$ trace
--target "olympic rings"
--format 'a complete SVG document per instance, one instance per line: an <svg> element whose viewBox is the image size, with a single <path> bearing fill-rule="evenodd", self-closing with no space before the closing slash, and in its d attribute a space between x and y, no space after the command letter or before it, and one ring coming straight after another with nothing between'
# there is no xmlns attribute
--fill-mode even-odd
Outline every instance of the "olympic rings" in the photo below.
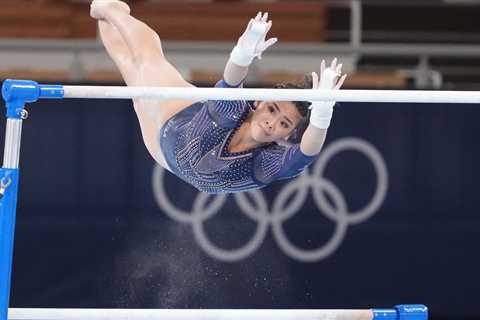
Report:
<svg viewBox="0 0 480 320"><path fill-rule="evenodd" d="M329 256L339 247L346 233L348 226L366 221L380 208L386 196L388 187L388 171L383 157L373 145L361 139L351 137L341 139L330 144L323 150L313 169L313 175L308 169L299 177L288 183L276 197L270 212L267 200L261 190L247 192L254 201L254 207L248 199L247 193L238 193L231 195L220 194L214 196L213 200L208 203L208 198L213 196L200 192L194 199L191 212L187 212L177 208L170 201L165 191L164 180L164 169L156 164L153 175L153 189L155 198L160 208L170 217L178 222L191 224L195 238L202 249L209 255L222 261L231 262L237 261L247 258L260 247L267 234L269 225L271 225L274 238L282 251L290 257L302 262L316 262ZM376 190L370 202L363 208L354 212L349 212L347 203L343 194L334 184L323 176L324 171L331 158L340 152L350 150L364 154L372 162L376 175ZM211 242L205 232L203 223L219 212L229 197L233 197L240 210L249 218L257 223L256 231L250 240L242 247L229 250L220 248ZM310 191L317 206L328 219L336 223L334 232L330 239L321 247L309 250L302 249L292 244L286 235L282 224L294 216L303 206ZM327 193L333 205L326 198Z"/></svg>

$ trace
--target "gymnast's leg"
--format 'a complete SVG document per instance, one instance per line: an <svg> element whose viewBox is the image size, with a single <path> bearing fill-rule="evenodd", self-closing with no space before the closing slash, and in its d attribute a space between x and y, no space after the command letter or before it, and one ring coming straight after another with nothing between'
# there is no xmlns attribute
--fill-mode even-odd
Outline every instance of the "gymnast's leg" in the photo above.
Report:
<svg viewBox="0 0 480 320"><path fill-rule="evenodd" d="M119 69L127 85L134 86L173 86L182 87L187 86L192 87L166 59L163 53L159 36L148 26L130 15L128 6L124 2L108 0L95 0L92 4L91 16L99 21L99 29L102 40L107 50ZM174 115L195 102L182 100L174 101L152 101L137 99L134 103L134 107L139 120L145 145L153 158L163 166L167 168L159 145L159 132L164 123Z"/></svg>
<svg viewBox="0 0 480 320"><path fill-rule="evenodd" d="M109 55L115 63L121 74L126 84L130 86L134 86L137 73L134 63L132 55L128 47L114 26L104 21L98 21L98 29L103 44Z"/></svg>

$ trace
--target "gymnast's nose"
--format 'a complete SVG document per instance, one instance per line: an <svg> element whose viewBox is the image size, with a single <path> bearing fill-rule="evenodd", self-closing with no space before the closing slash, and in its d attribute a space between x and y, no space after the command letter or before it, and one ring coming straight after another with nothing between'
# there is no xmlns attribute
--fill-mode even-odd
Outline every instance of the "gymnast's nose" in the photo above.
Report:
<svg viewBox="0 0 480 320"><path fill-rule="evenodd" d="M266 120L265 124L265 128L266 130L269 135L273 134L275 132L276 124L277 121L274 119L272 120Z"/></svg>

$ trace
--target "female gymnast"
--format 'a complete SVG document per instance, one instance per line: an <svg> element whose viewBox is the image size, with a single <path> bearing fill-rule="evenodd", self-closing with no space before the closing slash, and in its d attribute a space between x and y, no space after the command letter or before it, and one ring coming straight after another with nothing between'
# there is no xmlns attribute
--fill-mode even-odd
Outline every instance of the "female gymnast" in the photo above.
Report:
<svg viewBox="0 0 480 320"><path fill-rule="evenodd" d="M316 159L323 145L331 119L335 102L312 102L256 101L157 101L134 99L134 108L139 121L144 142L150 154L159 164L199 190L208 193L228 193L239 192L263 187L274 181L297 176ZM149 26L130 15L130 9L127 4L117 0L94 0L91 4L90 16L97 20L102 43L120 71L127 86L145 86L192 87L166 59L162 50L160 38ZM268 21L268 13L259 13L250 22L231 53L223 74L223 79L216 84L217 88L242 87L250 65L255 58L260 58L264 51L276 42L277 38L265 39L273 21ZM347 75L341 76L341 65L334 59L329 68L322 60L320 74L313 72L311 79L302 86L287 83L276 86L282 88L340 89Z"/></svg>

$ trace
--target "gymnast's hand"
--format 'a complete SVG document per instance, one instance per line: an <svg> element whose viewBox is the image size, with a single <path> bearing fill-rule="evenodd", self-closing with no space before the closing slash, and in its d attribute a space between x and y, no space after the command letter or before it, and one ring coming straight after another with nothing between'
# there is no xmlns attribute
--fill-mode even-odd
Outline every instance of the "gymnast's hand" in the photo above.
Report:
<svg viewBox="0 0 480 320"><path fill-rule="evenodd" d="M90 16L97 20L106 20L106 14L111 10L119 10L130 14L130 7L125 3L121 1L115 0L93 0L90 6Z"/></svg>
<svg viewBox="0 0 480 320"><path fill-rule="evenodd" d="M342 64L337 64L337 59L335 58L331 63L331 65L327 68L324 60L322 60L320 74L320 79L317 73L312 72L312 90L339 90L346 78L346 74L342 76ZM310 107L311 110L310 123L316 127L322 129L327 129L330 124L333 112L333 108L335 104L335 101L314 101Z"/></svg>
<svg viewBox="0 0 480 320"><path fill-rule="evenodd" d="M237 65L246 67L250 65L255 57L261 59L262 53L268 48L277 42L277 38L271 38L266 41L266 36L272 26L272 22L271 20L267 22L268 18L268 14L267 12L262 15L260 11L255 18L250 20L246 29L238 41L230 56L231 61Z"/></svg>

